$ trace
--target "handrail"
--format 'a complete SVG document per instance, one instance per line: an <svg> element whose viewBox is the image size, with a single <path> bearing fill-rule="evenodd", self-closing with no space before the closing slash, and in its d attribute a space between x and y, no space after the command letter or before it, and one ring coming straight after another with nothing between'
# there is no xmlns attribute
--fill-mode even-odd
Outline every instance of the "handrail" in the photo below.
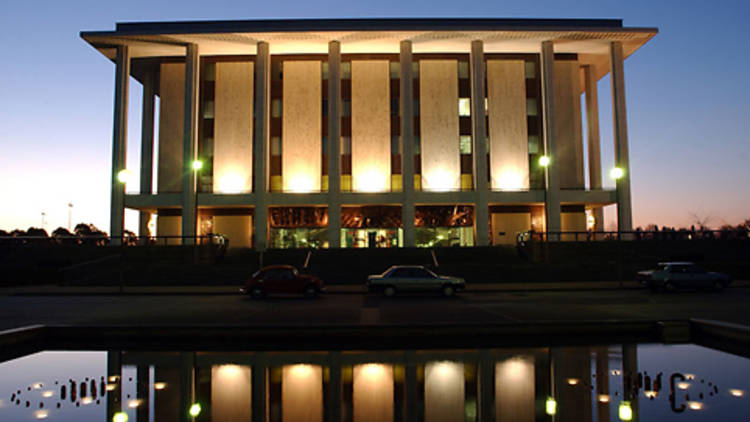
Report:
<svg viewBox="0 0 750 422"><path fill-rule="evenodd" d="M691 241L702 240L750 240L750 231L741 229L723 230L699 230L677 229L665 229L667 230L655 231L634 230L628 231L553 231L543 232L529 231L517 233L519 242L536 241L544 242L549 241L571 240L578 241L636 241L685 240Z"/></svg>
<svg viewBox="0 0 750 422"><path fill-rule="evenodd" d="M139 236L131 235L124 235L120 237L114 237L106 235L82 236L0 236L0 245L5 244L18 244L37 243L60 244L75 244L79 245L90 244L97 244L111 245L113 240L118 240L122 246L149 245L170 244L169 240L175 240L192 239L197 245L212 244L225 245L229 240L224 236L220 234L208 234L206 235L185 236L179 235Z"/></svg>

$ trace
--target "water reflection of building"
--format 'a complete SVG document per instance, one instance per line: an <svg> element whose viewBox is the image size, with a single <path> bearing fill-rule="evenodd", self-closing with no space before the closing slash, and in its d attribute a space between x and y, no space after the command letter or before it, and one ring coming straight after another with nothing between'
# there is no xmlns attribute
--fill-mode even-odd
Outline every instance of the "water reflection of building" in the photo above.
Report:
<svg viewBox="0 0 750 422"><path fill-rule="evenodd" d="M378 422L423 420L427 422L471 421L526 421L549 420L544 404L552 397L557 403L556 421L609 420L610 407L618 406L617 400L598 401L592 408L592 397L609 396L610 362L621 358L629 367L637 364L625 358L636 348L628 346L613 354L613 348L543 348L503 350L359 352L339 352L167 353L109 352L109 376L121 376L124 370L136 373L138 407L130 410L136 421L147 421L151 411L157 421L189 420L187 411L193 403L201 403L202 410L195 421L249 421L314 422L331 421ZM109 396L108 409L109 421L115 412L128 410L115 393ZM635 397L628 397L637 416L637 392ZM621 383L618 390L625 391L629 387ZM597 370L592 375L592 362Z"/></svg>
<svg viewBox="0 0 750 422"><path fill-rule="evenodd" d="M231 245L256 247L358 246L479 245L514 243L516 231L586 231L588 211L598 229L602 228L601 206L617 204L620 228L631 230L628 142L623 62L657 33L655 28L627 28L619 20L563 19L354 19L350 20L305 20L138 23L117 24L116 31L82 32L83 38L116 64L111 220L111 235L122 234L125 207L141 211L141 235L147 235L151 214L155 214L158 235L184 235L188 244L195 232L227 234ZM126 168L128 95L130 75L143 84L140 193L127 194L118 176ZM616 165L625 170L616 190L603 188L600 145L597 82L607 74L611 78ZM586 98L584 131L581 97ZM277 214L292 215L292 219L279 219ZM204 164L199 168L191 165L197 159Z"/></svg>

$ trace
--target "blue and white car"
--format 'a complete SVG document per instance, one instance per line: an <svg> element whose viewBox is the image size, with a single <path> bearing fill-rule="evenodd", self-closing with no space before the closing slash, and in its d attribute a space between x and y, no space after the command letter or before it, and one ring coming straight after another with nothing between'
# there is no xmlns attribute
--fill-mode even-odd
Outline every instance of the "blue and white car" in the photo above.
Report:
<svg viewBox="0 0 750 422"><path fill-rule="evenodd" d="M391 267L381 274L368 276L367 283L368 292L381 292L386 296L390 297L395 296L397 292L414 291L432 291L439 292L448 297L452 296L457 292L465 289L465 280L461 278L457 277L444 276L438 275L423 266L411 265L399 265Z"/></svg>

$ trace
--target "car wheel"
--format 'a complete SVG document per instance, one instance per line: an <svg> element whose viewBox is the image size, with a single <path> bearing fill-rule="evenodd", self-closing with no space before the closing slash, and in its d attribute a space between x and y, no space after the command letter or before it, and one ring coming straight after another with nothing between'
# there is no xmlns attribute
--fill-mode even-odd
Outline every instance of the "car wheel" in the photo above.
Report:
<svg viewBox="0 0 750 422"><path fill-rule="evenodd" d="M396 295L396 288L393 286L386 286L383 291L383 294L387 297L392 297Z"/></svg>
<svg viewBox="0 0 750 422"><path fill-rule="evenodd" d="M721 281L717 280L715 282L714 280L713 286L715 291L719 291L723 290L724 286L724 285Z"/></svg>
<svg viewBox="0 0 750 422"><path fill-rule="evenodd" d="M317 289L313 286L306 286L304 290L304 296L308 298L313 298L317 296Z"/></svg>
<svg viewBox="0 0 750 422"><path fill-rule="evenodd" d="M442 287L442 292L443 296L447 297L451 297L455 295L455 289L453 286L449 285L446 285Z"/></svg>
<svg viewBox="0 0 750 422"><path fill-rule="evenodd" d="M676 291L676 287L674 283L670 281L666 281L663 286L664 290L668 292L674 292Z"/></svg>
<svg viewBox="0 0 750 422"><path fill-rule="evenodd" d="M250 293L252 298L257 299L262 299L265 295L265 293L263 289L258 287L254 288L253 288Z"/></svg>

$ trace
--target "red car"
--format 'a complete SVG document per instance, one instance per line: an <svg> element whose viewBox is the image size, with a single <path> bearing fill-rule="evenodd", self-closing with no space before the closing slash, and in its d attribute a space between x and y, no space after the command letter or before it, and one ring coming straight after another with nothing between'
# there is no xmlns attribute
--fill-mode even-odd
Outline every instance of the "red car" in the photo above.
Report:
<svg viewBox="0 0 750 422"><path fill-rule="evenodd" d="M248 294L257 299L263 298L268 294L302 294L306 297L314 297L324 290L323 281L315 276L299 274L298 270L294 267L289 265L273 265L264 267L252 275L244 287L239 290L243 294Z"/></svg>

